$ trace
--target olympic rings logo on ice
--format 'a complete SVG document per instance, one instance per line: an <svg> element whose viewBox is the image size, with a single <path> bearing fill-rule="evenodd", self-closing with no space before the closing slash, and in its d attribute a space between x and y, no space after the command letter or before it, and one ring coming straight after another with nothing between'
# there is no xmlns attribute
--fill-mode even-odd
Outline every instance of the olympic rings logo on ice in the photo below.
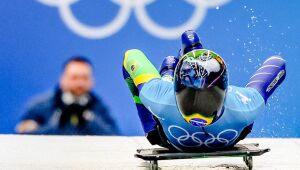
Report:
<svg viewBox="0 0 300 170"><path fill-rule="evenodd" d="M114 34L120 30L124 26L128 20L132 11L133 11L138 21L143 28L148 32L154 36L164 39L174 39L179 37L182 32L189 29L195 29L200 26L206 14L207 9L223 5L229 2L231 0L184 0L188 3L195 6L195 9L191 17L184 24L173 27L164 27L160 25L153 21L146 10L146 6L156 1L157 0L109 0L113 3L121 7L120 8L115 18L110 22L105 25L99 26L90 26L80 22L75 16L72 11L71 8L72 5L80 1L81 0L36 0L45 5L46 5L58 8L61 18L67 27L75 33L83 37L93 39L100 39L108 37Z"/></svg>
<svg viewBox="0 0 300 170"><path fill-rule="evenodd" d="M179 126L173 125L172 125L168 127L168 131L173 138L176 139L179 144L184 147L199 147L203 145L204 145L209 148L220 148L226 146L231 142L235 140L238 135L238 133L236 130L232 129L227 129L220 132L216 137L212 134L208 133L200 132L196 132L192 134L191 134L185 129ZM200 135L207 136L207 133L209 136L209 138L204 141L201 140L198 136ZM180 131L181 131L181 135L175 135L174 132L175 130ZM226 132L228 136L230 134L231 137L227 138L225 138L225 136ZM191 140L194 144L191 145ZM185 144L185 142L187 142L190 144ZM218 142L217 144L214 142Z"/></svg>

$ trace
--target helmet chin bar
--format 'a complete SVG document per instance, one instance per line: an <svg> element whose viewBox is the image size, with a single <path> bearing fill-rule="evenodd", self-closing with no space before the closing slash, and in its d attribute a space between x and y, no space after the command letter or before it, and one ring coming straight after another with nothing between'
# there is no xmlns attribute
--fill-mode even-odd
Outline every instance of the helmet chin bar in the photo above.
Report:
<svg viewBox="0 0 300 170"><path fill-rule="evenodd" d="M206 126L212 123L214 119L217 114L222 108L224 103L225 95L226 91L221 89L215 86L211 88L200 89L186 88L180 91L181 92L176 92L176 98L178 107L184 119L189 123L196 126Z"/></svg>

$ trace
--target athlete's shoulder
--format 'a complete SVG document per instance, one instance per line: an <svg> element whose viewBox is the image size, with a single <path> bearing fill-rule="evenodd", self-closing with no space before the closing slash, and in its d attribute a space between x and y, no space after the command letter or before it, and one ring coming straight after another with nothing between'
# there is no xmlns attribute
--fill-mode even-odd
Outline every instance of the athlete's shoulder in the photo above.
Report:
<svg viewBox="0 0 300 170"><path fill-rule="evenodd" d="M239 119L244 119L246 120L248 124L253 122L259 115L263 113L265 108L265 104L264 100L257 90L253 88L243 87L229 86L226 97L224 107L225 105L226 114L232 114L232 116L234 116Z"/></svg>
<svg viewBox="0 0 300 170"><path fill-rule="evenodd" d="M159 79L153 79L145 84L142 89L140 93L140 96L142 100L149 100L154 103L165 105L176 105L174 92L174 88L173 83ZM143 101L142 101L143 103L145 102Z"/></svg>
<svg viewBox="0 0 300 170"><path fill-rule="evenodd" d="M253 88L244 87L230 86L229 85L227 92L227 94L225 100L225 106L228 107L237 107L241 105L245 105L245 106L250 104L253 103L253 99L254 100L259 103L264 103L263 100L262 96L260 95L258 91Z"/></svg>

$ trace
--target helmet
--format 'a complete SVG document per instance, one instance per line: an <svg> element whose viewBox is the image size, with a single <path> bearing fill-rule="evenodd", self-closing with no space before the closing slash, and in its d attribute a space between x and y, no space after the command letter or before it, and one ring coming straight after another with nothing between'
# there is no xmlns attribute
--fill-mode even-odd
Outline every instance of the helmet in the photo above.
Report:
<svg viewBox="0 0 300 170"><path fill-rule="evenodd" d="M176 102L180 112L185 120L192 125L201 127L206 126L212 123L216 118L218 113L222 110L228 84L227 72L225 63L219 55L212 51L204 49L194 49L189 52L183 55L180 59L176 67L175 71L175 75L174 84L175 88Z"/></svg>

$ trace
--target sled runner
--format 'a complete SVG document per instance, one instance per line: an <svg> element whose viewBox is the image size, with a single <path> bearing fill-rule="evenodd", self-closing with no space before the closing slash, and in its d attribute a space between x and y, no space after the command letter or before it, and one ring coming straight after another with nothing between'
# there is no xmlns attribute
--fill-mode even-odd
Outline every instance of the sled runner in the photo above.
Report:
<svg viewBox="0 0 300 170"><path fill-rule="evenodd" d="M259 144L255 143L256 144L237 144L233 147L221 150L216 151L200 152L184 152L170 151L169 149L165 148L143 149L138 149L136 155L135 153L135 157L140 158L147 161L150 161L150 169L153 170L158 170L158 160L162 160L183 159L208 158L219 157L243 157L243 159L249 169L250 170L252 169L253 165L253 161L252 157L255 156L259 156L271 150L269 148L265 149L262 149L258 148Z"/></svg>

